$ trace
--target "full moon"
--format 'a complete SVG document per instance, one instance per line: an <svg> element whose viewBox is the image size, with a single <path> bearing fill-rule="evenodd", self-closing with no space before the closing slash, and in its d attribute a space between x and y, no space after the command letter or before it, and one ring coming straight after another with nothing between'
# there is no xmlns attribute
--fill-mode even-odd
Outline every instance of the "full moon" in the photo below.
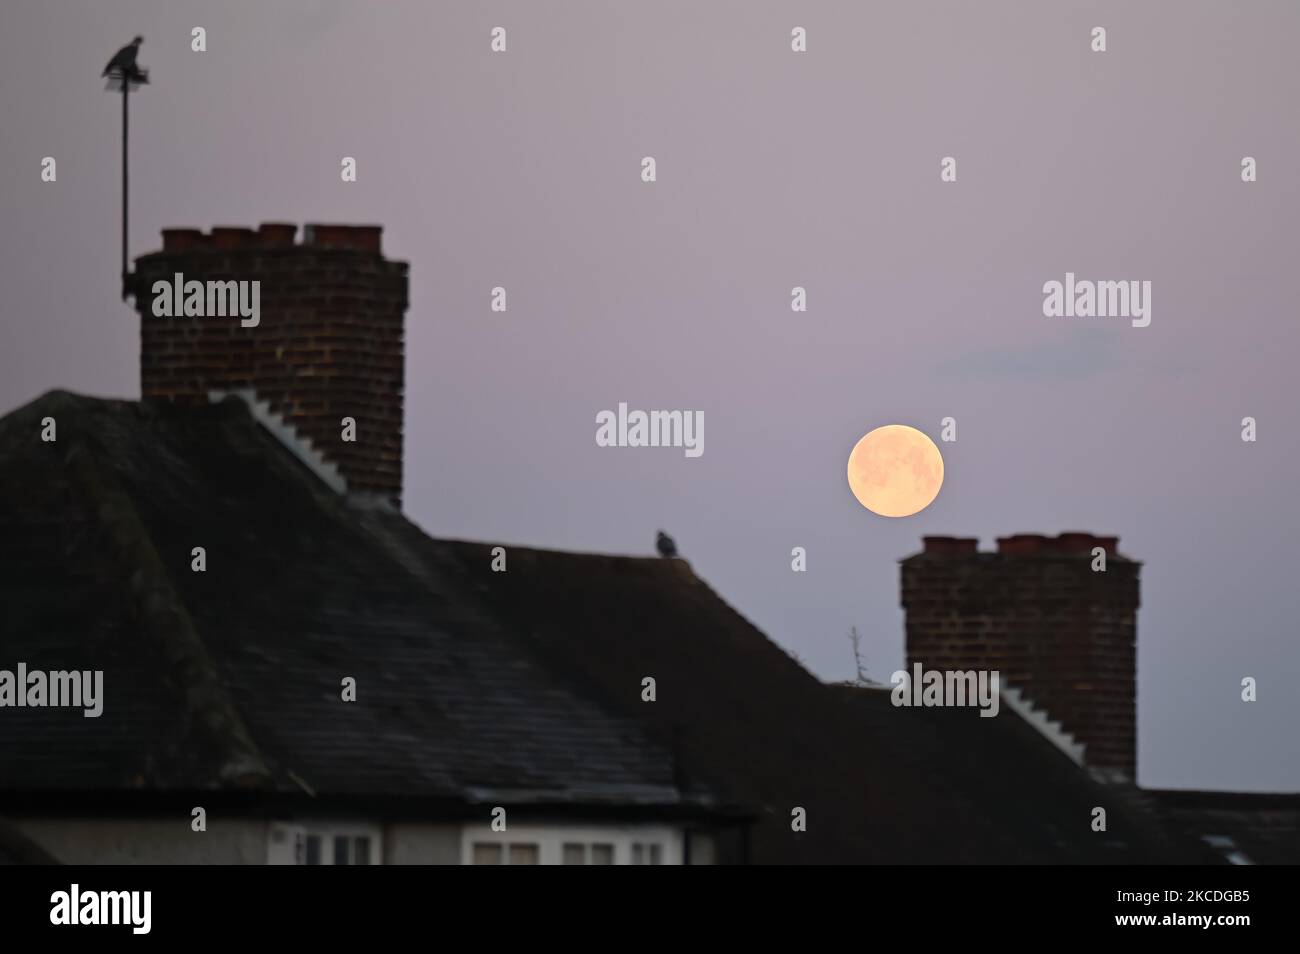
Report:
<svg viewBox="0 0 1300 954"><path fill-rule="evenodd" d="M935 443L924 433L912 427L894 424L875 428L859 440L849 456L847 472L850 489L861 504L878 515L889 517L906 517L925 509L938 495L944 476L943 459Z"/></svg>

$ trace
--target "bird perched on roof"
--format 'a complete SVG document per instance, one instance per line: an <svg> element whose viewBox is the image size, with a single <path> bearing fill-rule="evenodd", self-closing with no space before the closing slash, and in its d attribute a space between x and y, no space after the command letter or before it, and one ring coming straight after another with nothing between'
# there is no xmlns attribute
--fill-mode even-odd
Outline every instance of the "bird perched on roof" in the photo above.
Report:
<svg viewBox="0 0 1300 954"><path fill-rule="evenodd" d="M143 41L143 36L135 36L131 42L119 50L108 63L101 75L106 77L115 72L130 76L139 72L136 61L139 48Z"/></svg>
<svg viewBox="0 0 1300 954"><path fill-rule="evenodd" d="M677 548L674 540L663 531L658 530L656 540L656 547L661 557L668 558L675 558L677 555Z"/></svg>

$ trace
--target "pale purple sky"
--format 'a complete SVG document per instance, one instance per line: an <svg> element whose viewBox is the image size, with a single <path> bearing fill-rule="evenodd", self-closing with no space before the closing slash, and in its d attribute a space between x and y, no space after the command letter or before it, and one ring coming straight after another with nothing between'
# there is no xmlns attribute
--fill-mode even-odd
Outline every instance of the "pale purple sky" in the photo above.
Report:
<svg viewBox="0 0 1300 954"><path fill-rule="evenodd" d="M132 100L132 256L158 248L160 228L312 221L383 224L386 254L411 262L405 475L407 512L433 534L582 550L650 554L658 526L723 596L823 678L850 677L849 626L862 630L871 673L884 680L903 660L897 560L918 549L922 534L998 535L1078 529L1120 535L1122 552L1145 562L1139 630L1139 781L1152 786L1300 790L1300 584L1296 254L1300 7L1292 2L1006 3L540 2L434 3L4 2L0 9L0 283L0 414L54 387L107 396L138 397L138 319L118 298L119 104L97 77L108 57L138 31L154 83ZM911 423L936 437L946 415L959 422L940 499L917 517L888 521L860 508L845 485L845 459L859 436L880 423ZM1044 318L1041 285L1070 269L1083 278L1153 281L1152 325ZM597 448L595 413L624 401L635 407L703 410L706 453ZM489 29L507 27L509 53L489 52ZM489 311L491 286L508 287L509 312ZM808 28L809 53L790 53L790 28ZM943 155L958 158L958 183L938 182ZM1089 30L1107 27L1109 53L1089 52ZM791 286L808 288L809 312L790 312ZM808 548L808 573L790 572L790 548ZM340 182L342 156L358 158L359 182ZM1258 158L1259 182L1240 182L1242 156ZM643 155L657 157L659 182L639 181ZM1240 702L1240 679L1258 678L1259 702ZM41 157L58 159L58 183L40 182ZM190 27L207 28L208 53L190 51ZM1259 419L1258 443L1239 440L1244 415Z"/></svg>

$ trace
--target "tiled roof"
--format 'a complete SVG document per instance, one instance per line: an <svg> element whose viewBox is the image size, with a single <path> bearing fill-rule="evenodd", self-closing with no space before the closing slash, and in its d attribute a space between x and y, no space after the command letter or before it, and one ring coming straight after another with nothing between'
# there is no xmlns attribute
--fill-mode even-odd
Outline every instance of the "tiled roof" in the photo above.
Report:
<svg viewBox="0 0 1300 954"><path fill-rule="evenodd" d="M732 800L755 804L759 818L748 850L755 861L789 863L1099 863L1207 861L1211 856L1193 841L1169 835L1132 788L1101 784L1006 706L995 718L981 718L975 709L895 708L887 689L824 685L697 578L686 561L589 555L508 547L509 572L491 573L489 544L453 543L421 537L410 542L430 554L456 553L464 569L467 589L478 590L556 671L567 672L611 708L642 719L678 754L682 771ZM657 702L641 702L640 682L647 675L657 679ZM807 810L807 831L793 832L790 813L797 806ZM1093 807L1107 809L1107 831L1092 831Z"/></svg>
<svg viewBox="0 0 1300 954"><path fill-rule="evenodd" d="M0 778L6 791L241 788L471 801L523 792L527 800L562 804L682 806L700 799L677 788L670 754L648 741L634 720L609 714L546 671L472 599L462 598L432 564L413 569L352 510L255 424L238 399L195 409L91 399L54 391L0 421L0 598L6 618L0 633L0 668L104 670L104 713L94 720L75 710L16 708L0 711ZM40 420L56 418L57 443L40 442ZM191 549L205 547L207 572L191 572ZM342 678L357 680L357 702L341 702Z"/></svg>
<svg viewBox="0 0 1300 954"><path fill-rule="evenodd" d="M1268 864L1295 864L1300 861L1300 794L1210 792L1191 790L1151 790L1146 793L1175 828L1190 836L1204 839L1223 855L1239 863Z"/></svg>

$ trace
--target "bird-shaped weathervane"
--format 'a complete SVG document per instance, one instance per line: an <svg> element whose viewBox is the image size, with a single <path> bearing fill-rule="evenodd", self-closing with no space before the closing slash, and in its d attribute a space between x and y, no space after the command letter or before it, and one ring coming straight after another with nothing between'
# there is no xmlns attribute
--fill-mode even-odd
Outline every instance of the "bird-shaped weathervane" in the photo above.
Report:
<svg viewBox="0 0 1300 954"><path fill-rule="evenodd" d="M117 89L116 83L126 80L139 85L148 82L147 70L141 69L137 64L137 57L139 49L143 42L143 36L136 36L129 44L121 48L108 63L101 75L110 78L110 88Z"/></svg>
<svg viewBox="0 0 1300 954"><path fill-rule="evenodd" d="M656 540L656 545L659 555L664 558L675 558L677 555L677 548L674 540L662 530L658 530Z"/></svg>
<svg viewBox="0 0 1300 954"><path fill-rule="evenodd" d="M149 82L148 72L137 64L138 49L143 42L143 36L136 36L130 43L119 50L108 63L101 75L108 78L106 89L116 92L121 90L123 112L122 141L122 299L126 299L130 290L130 278L128 268L128 100L130 91Z"/></svg>

